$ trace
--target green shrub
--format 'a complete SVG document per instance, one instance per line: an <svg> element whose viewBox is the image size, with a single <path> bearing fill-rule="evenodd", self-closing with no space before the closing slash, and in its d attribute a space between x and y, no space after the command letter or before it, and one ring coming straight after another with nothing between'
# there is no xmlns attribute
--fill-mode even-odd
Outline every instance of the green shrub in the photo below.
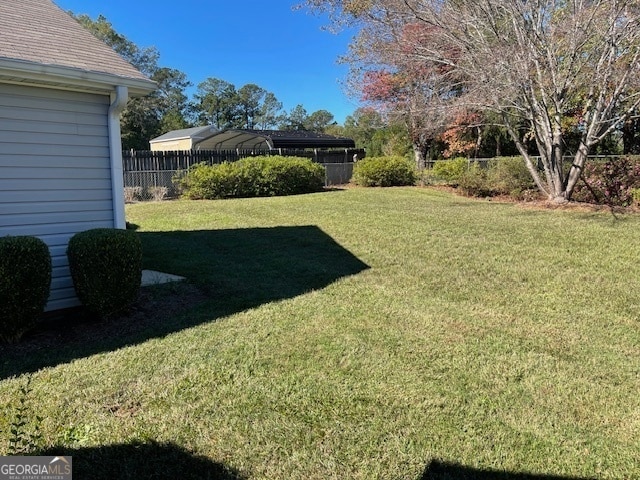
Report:
<svg viewBox="0 0 640 480"><path fill-rule="evenodd" d="M531 175L522 157L501 157L490 160L487 173L487 183L493 195L507 195L518 196L521 192L535 188L535 184Z"/></svg>
<svg viewBox="0 0 640 480"><path fill-rule="evenodd" d="M466 172L461 177L459 183L459 187L464 194L471 196L490 196L492 192L487 180L487 171L481 167L478 163L474 162Z"/></svg>
<svg viewBox="0 0 640 480"><path fill-rule="evenodd" d="M321 165L305 158L276 156L268 157L262 156L242 159L236 162L209 166L205 164L200 164L194 167L179 179L181 190L186 197L192 199L212 199L287 195L317 192L323 190L325 171Z"/></svg>
<svg viewBox="0 0 640 480"><path fill-rule="evenodd" d="M263 187L264 187L267 195L290 195L307 193L321 191L324 187L325 169L319 164L306 159L297 157L290 157L274 156L264 162L262 174Z"/></svg>
<svg viewBox="0 0 640 480"><path fill-rule="evenodd" d="M268 157L259 157L244 158L236 162L227 164L227 169L223 170L225 177L230 179L230 184L234 186L225 197L247 197L270 196L269 190L264 177L264 173Z"/></svg>
<svg viewBox="0 0 640 480"><path fill-rule="evenodd" d="M51 274L51 259L49 250L46 244L38 238L26 236L0 237L0 338L9 342L18 341L26 331L32 327L44 310L50 292Z"/></svg>
<svg viewBox="0 0 640 480"><path fill-rule="evenodd" d="M354 166L353 177L353 181L358 185L368 187L382 187L397 186L414 185L417 179L417 174L416 169L413 163L405 158L393 156L387 156L385 157L368 157L358 161Z"/></svg>
<svg viewBox="0 0 640 480"><path fill-rule="evenodd" d="M142 260L142 251L141 242L136 232L125 230L99 228L78 233L71 238L67 251L67 255L76 293L81 302L91 311L103 317L121 312L136 299L141 282Z"/></svg>
<svg viewBox="0 0 640 480"><path fill-rule="evenodd" d="M237 178L232 175L232 168L230 163L224 163L219 165L211 166L203 163L194 166L180 178L180 190L185 197L192 199L208 199L223 198L232 196L237 189Z"/></svg>
<svg viewBox="0 0 640 480"><path fill-rule="evenodd" d="M483 168L479 163L475 162L461 174L458 180L458 186L464 194L471 196L483 196L508 195L516 199L527 198L531 191L535 189L535 184L528 169L522 157L499 157L490 160Z"/></svg>
<svg viewBox="0 0 640 480"><path fill-rule="evenodd" d="M435 162L431 171L431 174L436 181L440 181L452 186L457 186L462 176L467 170L469 167L469 161L465 158L460 157L450 160L440 160Z"/></svg>

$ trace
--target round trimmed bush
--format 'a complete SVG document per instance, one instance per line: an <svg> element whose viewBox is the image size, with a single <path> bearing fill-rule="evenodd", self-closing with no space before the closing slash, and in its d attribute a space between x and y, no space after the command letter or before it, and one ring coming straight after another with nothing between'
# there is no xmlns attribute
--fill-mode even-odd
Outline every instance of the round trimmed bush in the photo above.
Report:
<svg viewBox="0 0 640 480"><path fill-rule="evenodd" d="M388 156L384 157L368 157L358 161L354 166L353 181L358 185L368 187L384 187L414 185L417 179L417 173L414 164L405 158L394 156Z"/></svg>
<svg viewBox="0 0 640 480"><path fill-rule="evenodd" d="M52 270L50 253L46 244L38 238L29 236L0 237L0 338L8 342L18 342L23 334L33 326L43 312L49 296Z"/></svg>
<svg viewBox="0 0 640 480"><path fill-rule="evenodd" d="M73 236L68 244L67 255L76 294L86 308L102 317L107 317L123 311L136 299L141 283L142 261L142 248L139 236L133 231L103 228L99 228L81 232Z"/></svg>

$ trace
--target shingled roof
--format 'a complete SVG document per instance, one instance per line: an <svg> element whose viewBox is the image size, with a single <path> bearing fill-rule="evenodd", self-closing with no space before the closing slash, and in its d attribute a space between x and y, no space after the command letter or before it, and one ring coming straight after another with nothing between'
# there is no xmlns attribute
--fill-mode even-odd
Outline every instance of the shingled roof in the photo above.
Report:
<svg viewBox="0 0 640 480"><path fill-rule="evenodd" d="M1 0L0 5L0 78L9 79L10 69L32 71L34 66L43 66L51 68L39 69L40 73L49 76L65 76L85 78L94 81L129 86L133 94L145 94L153 88L153 83L112 49L94 36L67 13L59 8L50 0Z"/></svg>

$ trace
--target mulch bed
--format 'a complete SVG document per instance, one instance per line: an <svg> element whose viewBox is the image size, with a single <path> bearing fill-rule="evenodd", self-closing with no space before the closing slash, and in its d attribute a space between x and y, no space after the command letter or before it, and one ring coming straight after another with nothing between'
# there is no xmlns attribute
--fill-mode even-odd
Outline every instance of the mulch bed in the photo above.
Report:
<svg viewBox="0 0 640 480"><path fill-rule="evenodd" d="M57 349L96 342L106 338L131 336L152 326L163 322L207 300L208 296L200 287L187 283L182 283L141 288L137 299L124 313L106 319L102 319L80 307L45 315L40 323L33 329L24 335L20 342L13 344L0 343L0 358L33 353L45 349Z"/></svg>

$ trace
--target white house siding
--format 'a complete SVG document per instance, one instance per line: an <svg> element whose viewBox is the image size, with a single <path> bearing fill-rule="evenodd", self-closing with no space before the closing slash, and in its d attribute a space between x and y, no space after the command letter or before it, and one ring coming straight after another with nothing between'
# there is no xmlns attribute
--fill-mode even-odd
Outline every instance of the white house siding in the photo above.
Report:
<svg viewBox="0 0 640 480"><path fill-rule="evenodd" d="M68 241L75 233L97 227L114 227L114 221L111 186L107 116L110 98L105 96L34 87L0 84L0 235L34 235L45 241L50 248L53 267L51 293L46 310L54 310L78 305L68 267L66 251Z"/></svg>

